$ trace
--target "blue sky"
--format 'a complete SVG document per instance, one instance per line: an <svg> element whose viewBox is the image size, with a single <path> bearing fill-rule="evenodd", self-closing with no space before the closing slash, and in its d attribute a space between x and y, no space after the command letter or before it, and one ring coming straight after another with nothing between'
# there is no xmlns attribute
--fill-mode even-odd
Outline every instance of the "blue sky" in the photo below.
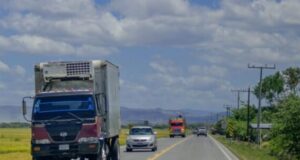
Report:
<svg viewBox="0 0 300 160"><path fill-rule="evenodd" d="M120 66L121 74L121 105L129 107L152 108L162 107L170 109L185 108L215 111L224 111L223 104L236 104L235 95L229 90L239 88L245 88L256 83L258 79L258 71L247 69L247 64L277 64L278 71L290 66L300 66L300 11L300 2L296 0L279 1L275 0L221 0L122 0L55 0L51 1L15 0L3 0L0 9L0 104L15 105L20 104L22 96L33 95L33 65L42 61L107 59ZM276 71L266 71L265 75L271 74ZM242 99L246 99L243 94Z"/></svg>

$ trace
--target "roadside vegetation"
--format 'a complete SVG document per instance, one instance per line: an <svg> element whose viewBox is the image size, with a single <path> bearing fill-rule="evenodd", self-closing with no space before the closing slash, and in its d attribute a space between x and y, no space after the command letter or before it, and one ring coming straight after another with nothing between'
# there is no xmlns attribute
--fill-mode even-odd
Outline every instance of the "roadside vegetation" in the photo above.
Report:
<svg viewBox="0 0 300 160"><path fill-rule="evenodd" d="M247 134L247 106L243 106L239 110L234 109L229 117L219 121L214 126L213 133L218 133L225 136L221 137L217 137L217 139L226 145L235 153L239 155L241 159L259 159L264 160L269 158L273 160L272 156L277 159L292 160L300 159L300 90L300 68L289 68L281 72L276 72L275 74L265 77L262 82L262 97L267 105L262 107L262 123L271 123L272 127L271 130L264 130L262 133L262 139L263 141L260 147L255 145L256 137L256 132L254 128L248 137ZM255 106L250 106L249 119L251 123L257 123L257 110ZM259 95L259 83L254 88L254 94L257 98ZM230 143L223 137L233 139L232 143ZM248 145L248 141L252 143Z"/></svg>
<svg viewBox="0 0 300 160"><path fill-rule="evenodd" d="M31 158L30 153L30 129L28 128L0 128L0 160L28 160Z"/></svg>
<svg viewBox="0 0 300 160"><path fill-rule="evenodd" d="M231 141L223 136L214 136L214 138L215 138L222 143L231 151L236 155L237 155L239 159L244 160L277 160L277 158L273 156L269 155L269 150L266 148L260 148L255 144L242 141Z"/></svg>

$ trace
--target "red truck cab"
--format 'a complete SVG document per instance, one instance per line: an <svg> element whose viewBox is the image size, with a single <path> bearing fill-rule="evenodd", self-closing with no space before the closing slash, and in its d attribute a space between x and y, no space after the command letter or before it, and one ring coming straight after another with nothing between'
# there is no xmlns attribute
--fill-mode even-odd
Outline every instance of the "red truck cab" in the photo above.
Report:
<svg viewBox="0 0 300 160"><path fill-rule="evenodd" d="M186 135L186 123L185 119L181 116L179 116L175 118L170 118L169 123L169 134L170 138L172 138L176 136L178 136L185 137Z"/></svg>

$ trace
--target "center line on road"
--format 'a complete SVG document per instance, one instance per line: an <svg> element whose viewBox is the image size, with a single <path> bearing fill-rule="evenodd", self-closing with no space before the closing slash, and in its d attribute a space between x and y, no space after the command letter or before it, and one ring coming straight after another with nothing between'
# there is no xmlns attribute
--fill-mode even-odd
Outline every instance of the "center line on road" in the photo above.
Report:
<svg viewBox="0 0 300 160"><path fill-rule="evenodd" d="M168 147L163 150L161 150L161 151L157 153L153 156L147 159L148 160L156 160L161 157L161 156L165 154L174 148L178 145L184 142L192 137L193 136L190 136L186 138Z"/></svg>

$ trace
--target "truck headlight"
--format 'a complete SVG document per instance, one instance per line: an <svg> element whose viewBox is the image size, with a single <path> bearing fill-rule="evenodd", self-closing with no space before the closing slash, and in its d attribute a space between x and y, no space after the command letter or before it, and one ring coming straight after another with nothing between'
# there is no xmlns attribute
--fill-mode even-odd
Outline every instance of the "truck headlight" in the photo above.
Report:
<svg viewBox="0 0 300 160"><path fill-rule="evenodd" d="M99 141L98 137L83 137L79 138L78 142L81 143L95 143L99 142Z"/></svg>
<svg viewBox="0 0 300 160"><path fill-rule="evenodd" d="M50 144L50 140L48 139L41 139L33 141L36 143L34 144Z"/></svg>

